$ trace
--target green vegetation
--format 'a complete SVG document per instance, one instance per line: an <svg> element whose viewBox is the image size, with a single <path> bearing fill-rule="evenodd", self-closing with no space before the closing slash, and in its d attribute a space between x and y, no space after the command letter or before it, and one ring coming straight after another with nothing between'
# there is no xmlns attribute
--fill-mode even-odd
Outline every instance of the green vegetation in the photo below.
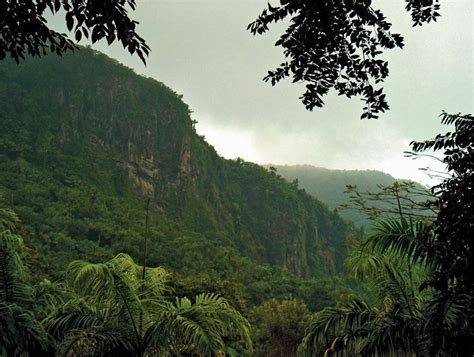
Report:
<svg viewBox="0 0 474 357"><path fill-rule="evenodd" d="M258 263L279 266L302 277L342 272L346 239L357 233L336 214L330 212L318 201L279 177L256 165L239 160L225 161L194 131L188 108L175 93L156 81L140 77L103 55L87 49L61 59L51 57L39 60L27 60L18 67L13 63L1 62L0 101L3 108L0 119L5 130L0 134L1 175L0 188L6 201L22 218L28 230L25 235L28 244L35 244L41 254L70 252L77 250L70 258L88 258L96 260L106 254L124 252L134 257L140 256L144 198L151 198L150 262L191 269L178 261L183 256L166 257L167 251L179 238L186 244L200 244L212 249L225 247ZM70 248L59 251L55 240L64 241ZM96 258L84 256L84 250L97 254ZM206 263L219 274L221 267L212 267L212 260ZM205 253L203 260L208 261L210 255ZM50 260L42 265L52 266Z"/></svg>
<svg viewBox="0 0 474 357"><path fill-rule="evenodd" d="M373 233L353 253L349 263L358 277L368 277L376 295L374 302L360 298L322 310L314 315L300 347L301 355L364 355L469 356L474 352L473 333L473 292L472 265L474 260L472 255L473 217L474 133L474 117L470 115L453 115L442 113L442 124L454 124L454 130L423 142L413 142L412 146L416 156L428 150L438 151L443 150L443 161L446 165L448 174L440 184L431 189L437 200L425 203L438 208L436 217L426 217L415 220L400 209L398 219L388 217L378 222Z"/></svg>
<svg viewBox="0 0 474 357"><path fill-rule="evenodd" d="M223 298L212 294L198 294L192 301L185 297L173 297L168 288L169 273L161 268L146 268L136 265L128 255L120 254L105 263L94 264L83 261L72 261L67 269L64 281L53 283L47 280L33 286L29 282L27 269L23 263L23 251L21 237L15 234L16 215L8 210L0 209L1 220L0 253L0 324L2 332L0 344L2 355L13 356L28 354L68 356L72 355L91 356L111 356L118 353L122 356L145 356L154 355L167 356L187 354L208 355L219 355L228 349L252 352L248 321Z"/></svg>
<svg viewBox="0 0 474 357"><path fill-rule="evenodd" d="M433 233L429 223L421 221L415 222L404 219L386 218L375 225L373 233L353 251L348 262L354 274L359 278L367 281L370 294L365 297L358 297L348 302L322 310L314 315L300 348L303 355L314 356L321 352L327 355L361 355L365 356L382 355L397 355L401 356L418 355L426 355L426 336L423 332L428 300L432 295L430 290L419 291L419 288L430 272L430 261L412 260L409 255L400 253L396 248L402 245L412 246L419 242L432 239Z"/></svg>
<svg viewBox="0 0 474 357"><path fill-rule="evenodd" d="M397 182L405 188L399 191L401 197L405 197L405 205L428 200L430 195L428 189L417 183L408 181L398 181L390 175L379 171L371 170L333 170L306 165L271 165L277 169L277 173L289 181L297 182L299 186L324 203L331 209L336 209L341 216L366 230L370 230L373 222L373 218L391 211L396 216L398 211L396 201L392 194L393 184ZM419 211L422 207L417 207Z"/></svg>
<svg viewBox="0 0 474 357"><path fill-rule="evenodd" d="M91 349L82 353L119 348L138 354L165 348L188 353L208 354L207 348L241 354L250 351L243 329L229 330L216 323L211 342L201 343L198 337L178 339L175 331L166 341L150 341L148 336L160 322L159 328L181 328L166 318L192 314L213 304L222 307L221 315L208 318L228 321L236 316L247 316L253 308L274 299L298 298L306 304L309 313L349 298L358 287L353 280L345 276L343 263L346 252L346 242L359 234L353 227L301 189L259 166L242 160L224 160L195 132L188 108L176 93L154 80L141 77L103 55L90 49L83 49L79 53L62 58L26 59L20 66L8 61L0 62L0 121L3 129L0 133L0 207L11 207L22 220L17 229L26 244L20 253L32 269L25 286L42 302L42 311L32 312L28 304L18 305L30 320L32 338L26 336L24 345L12 343L23 329L19 327L3 345L25 351L34 350L38 344L45 350L57 349L57 353L80 350L87 343ZM170 274L160 311L151 309L138 293L131 281L117 279L115 270L122 263L135 272L138 268L133 262L143 260L145 225L148 233L147 266L161 266ZM114 290L118 281L128 294L118 297L119 291L95 291L92 286L105 285ZM78 285L74 282L82 269L87 272ZM148 199L150 203L148 225L144 224ZM143 322L143 329L134 329L137 320ZM10 319L18 321L12 311ZM136 273L127 272L127 279Z"/></svg>
<svg viewBox="0 0 474 357"><path fill-rule="evenodd" d="M251 313L251 319L254 330L255 345L258 347L254 354L257 356L269 356L280 357L293 356L296 354L297 348L303 337L309 317L306 305L300 300L287 298L281 301L272 299L257 307Z"/></svg>
<svg viewBox="0 0 474 357"><path fill-rule="evenodd" d="M82 261L71 262L66 274L66 288L70 290L72 297L54 310L44 321L47 331L57 339L59 355L66 355L73 353L83 355L119 352L123 354L127 352L130 356L159 355L173 355L185 353L194 353L200 355L213 355L225 350L227 341L242 341L242 346L251 353L251 346L248 323L225 299L211 294L201 294L196 296L193 302L185 296L168 302L166 293L168 273L161 268L147 269L142 280L142 266L137 266L129 256L120 254L105 263L93 264Z"/></svg>
<svg viewBox="0 0 474 357"><path fill-rule="evenodd" d="M0 207L0 326L1 330L0 339L0 351L3 356L17 356L25 352L34 352L46 354L49 349L50 342L44 328L37 320L33 308L39 307L35 302L33 289L28 280L28 270L23 261L23 242L20 236L16 234L15 229L18 219L14 212Z"/></svg>
<svg viewBox="0 0 474 357"><path fill-rule="evenodd" d="M399 193L407 186L397 183L373 195L351 190L360 209L385 215L367 237L298 186L298 182L289 183L275 172L241 160L223 160L194 130L188 108L174 92L151 79L145 79L95 51L84 49L79 55L43 60L26 60L20 68L9 62L0 63L0 119L3 129L0 138L0 353L7 356L33 355L138 356L253 356L330 355L384 355L457 356L473 354L472 212L473 196L473 116L443 114L443 123L455 125L455 131L425 142L412 144L415 152L444 149L444 160L450 174L433 192L426 204L436 215L404 211L407 207L417 209L417 204ZM397 218L391 209L374 209L365 202L395 198ZM353 273L360 283L345 275L344 261ZM348 242L354 243L347 260Z"/></svg>

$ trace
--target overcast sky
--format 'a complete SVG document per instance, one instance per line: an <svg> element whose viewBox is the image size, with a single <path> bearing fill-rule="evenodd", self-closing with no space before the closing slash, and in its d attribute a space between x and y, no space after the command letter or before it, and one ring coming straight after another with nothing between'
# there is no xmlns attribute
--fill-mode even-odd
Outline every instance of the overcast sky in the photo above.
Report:
<svg viewBox="0 0 474 357"><path fill-rule="evenodd" d="M403 0L381 0L377 2L394 25L393 30L404 34L406 45L403 50L393 50L388 53L390 76L384 85L392 109L377 120L360 120L362 101L332 95L327 98L325 107L308 113L298 99L302 92L301 86L285 82L273 87L261 80L267 71L283 61L282 51L273 45L283 30L283 26L277 26L264 36L253 37L246 29L247 24L253 20L267 4L264 0L137 0L137 11L130 15L140 22L139 31L152 49L146 68L134 57L117 45L112 46L100 45L97 48L144 75L155 78L182 94L193 111L192 117L198 121L197 130L226 158L242 157L246 160L261 163L290 164L309 164L322 167L348 169L376 169L391 173L395 177L415 179L426 182L426 177L416 169L424 163L404 158L403 153L411 140L429 138L442 130L438 116L441 111L473 113L473 20L474 16L472 0L442 0L442 16L437 23L413 28Z"/></svg>

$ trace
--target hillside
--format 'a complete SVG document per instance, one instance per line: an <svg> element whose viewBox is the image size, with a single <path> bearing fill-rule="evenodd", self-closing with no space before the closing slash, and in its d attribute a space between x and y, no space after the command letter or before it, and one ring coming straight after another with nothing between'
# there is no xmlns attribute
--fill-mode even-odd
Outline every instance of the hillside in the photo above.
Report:
<svg viewBox="0 0 474 357"><path fill-rule="evenodd" d="M347 185L357 186L357 189L361 192L380 192L378 185L386 186L392 184L397 180L389 174L374 170L336 170L317 167L309 165L266 165L267 168L271 166L277 168L277 173L289 181L298 180L298 184L310 194L318 198L331 209L338 209L339 214L344 218L349 220L369 230L371 223L367 216L363 213L353 209L340 209L341 205L349 203L350 195L345 192ZM421 189L421 185L415 183L415 187ZM381 207L387 204L380 203Z"/></svg>
<svg viewBox="0 0 474 357"><path fill-rule="evenodd" d="M23 231L37 275L58 276L68 261L79 258L99 261L117 252L126 252L137 258L142 256L146 200L150 200L150 264L161 264L180 274L232 280L237 274L242 285L260 284L274 274L269 266L303 277L319 276L342 271L346 240L356 233L338 215L300 189L257 165L239 160L224 160L194 130L189 108L176 93L157 81L139 76L110 58L90 49L84 49L63 58L28 59L20 65L5 61L0 63L0 191L4 204L14 208L23 221Z"/></svg>

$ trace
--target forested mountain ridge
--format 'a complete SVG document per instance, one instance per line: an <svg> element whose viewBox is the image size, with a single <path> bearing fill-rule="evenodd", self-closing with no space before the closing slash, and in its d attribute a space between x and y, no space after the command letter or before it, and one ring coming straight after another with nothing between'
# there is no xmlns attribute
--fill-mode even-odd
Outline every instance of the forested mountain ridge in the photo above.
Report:
<svg viewBox="0 0 474 357"><path fill-rule="evenodd" d="M113 252L123 251L137 257L141 257L145 202L150 198L150 264L162 264L185 274L200 271L226 276L226 270L238 270L247 257L260 264L271 264L302 276L308 276L341 271L345 250L344 241L356 233L338 215L294 185L257 165L239 160L223 160L194 130L189 109L175 92L155 80L138 76L129 69L102 54L89 49L83 49L77 53L61 58L29 59L19 65L5 61L0 64L0 156L0 188L4 201L18 212L24 223L23 236L34 248L31 259L37 259L38 269L53 275L60 265L56 260L75 258L101 259ZM225 267L214 264L217 259L226 259Z"/></svg>
<svg viewBox="0 0 474 357"><path fill-rule="evenodd" d="M339 214L344 218L368 229L371 227L372 223L366 214L358 210L354 207L345 209L341 209L342 204L351 206L350 201L350 194L347 190L347 185L356 186L358 191L363 192L371 192L375 193L380 191L380 186L388 186L393 184L399 180L388 174L377 170L343 170L322 168L309 165L273 165L267 164L267 168L273 167L277 169L277 173L289 181L297 180L300 187L304 189L310 194L316 197L324 203L331 209L337 209ZM413 181L414 189L422 190L423 186ZM388 203L379 202L380 207L387 207ZM412 193L407 195L416 199L416 195Z"/></svg>

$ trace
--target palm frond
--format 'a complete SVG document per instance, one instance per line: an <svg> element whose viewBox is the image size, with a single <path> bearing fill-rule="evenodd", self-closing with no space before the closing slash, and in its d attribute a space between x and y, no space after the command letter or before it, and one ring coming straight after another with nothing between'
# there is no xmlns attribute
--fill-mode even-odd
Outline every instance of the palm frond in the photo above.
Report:
<svg viewBox="0 0 474 357"><path fill-rule="evenodd" d="M68 284L77 294L96 306L101 310L108 313L108 318L115 321L122 320L124 317L128 319L136 339L140 339L140 334L138 330L137 323L138 317L143 308L138 294L139 281L136 277L137 269L131 258L125 254L121 254L105 263L99 264L94 264L82 261L75 261L70 264L67 273L67 280Z"/></svg>
<svg viewBox="0 0 474 357"><path fill-rule="evenodd" d="M47 279L45 279L34 286L32 298L35 303L34 309L35 313L40 320L51 314L60 306L63 306L68 301L74 299L75 296L73 292L60 283L53 282Z"/></svg>
<svg viewBox="0 0 474 357"><path fill-rule="evenodd" d="M111 331L107 329L99 328L92 328L90 329L83 329L70 331L70 333L58 344L56 356L61 357L70 357L74 356L95 357L111 357L115 356L126 357L131 357L136 356L133 343L127 336L120 332Z"/></svg>
<svg viewBox="0 0 474 357"><path fill-rule="evenodd" d="M377 309L370 306L365 302L357 299L351 301L333 308L326 308L320 312L315 314L310 322L303 339L298 349L298 354L302 356L328 355L332 354L336 355L342 351L357 355L360 348L357 340L368 335L372 324L378 313Z"/></svg>
<svg viewBox="0 0 474 357"><path fill-rule="evenodd" d="M63 339L70 331L83 329L88 330L101 327L109 323L107 311L99 309L94 305L89 304L85 299L79 298L71 300L58 308L46 318L42 321L47 331L57 339Z"/></svg>
<svg viewBox="0 0 474 357"><path fill-rule="evenodd" d="M461 351L460 347L455 344L467 338L471 338L472 334L473 317L472 312L474 308L471 294L461 293L457 294L453 293L452 295L437 296L429 302L426 315L428 316L423 326L423 330L427 332L423 334L430 337L423 340L423 350L426 355L433 355L437 351ZM453 356L462 355L453 353ZM466 340L461 343L466 343Z"/></svg>
<svg viewBox="0 0 474 357"><path fill-rule="evenodd" d="M32 303L31 295L32 293L32 287L28 282L29 272L23 261L23 254L24 248L22 238L14 232L15 226L19 220L13 212L5 209L0 209L0 302L9 303L14 303L26 307L30 307Z"/></svg>
<svg viewBox="0 0 474 357"><path fill-rule="evenodd" d="M108 299L115 295L114 282L114 273L106 263L95 264L79 260L77 260L70 263L66 272L66 284L77 293L84 296L88 295Z"/></svg>
<svg viewBox="0 0 474 357"><path fill-rule="evenodd" d="M166 344L175 349L196 353L200 355L215 355L224 351L225 347L225 337L239 338L246 348L251 351L251 342L248 321L223 298L213 294L201 294L196 296L194 305L188 298L177 299L174 303L168 302L163 305L163 310L157 320L148 327L145 337L148 346L153 347Z"/></svg>
<svg viewBox="0 0 474 357"><path fill-rule="evenodd" d="M20 219L19 218L13 210L5 208L0 207L0 234L6 231L10 232L14 232L16 230L16 226L20 223Z"/></svg>
<svg viewBox="0 0 474 357"><path fill-rule="evenodd" d="M357 299L334 308L328 308L315 315L300 346L299 351L301 355L328 355L407 356L420 351L420 345L423 339L423 314L426 310L428 290L421 292L419 288L435 264L429 257L428 250L434 235L431 224L424 221L416 222L400 217L398 220L394 218L386 218L378 222L373 233L366 240L356 245L346 262L357 278L367 280L372 291L377 297L376 307Z"/></svg>
<svg viewBox="0 0 474 357"><path fill-rule="evenodd" d="M419 346L419 334L420 318L408 316L402 313L398 313L394 310L391 314L385 314L377 318L373 325L373 329L363 341L359 352L361 356L411 356L416 355L415 352Z"/></svg>
<svg viewBox="0 0 474 357"><path fill-rule="evenodd" d="M15 304L7 304L2 302L0 305L0 349L1 355L14 356L25 355L47 355L51 353L52 345L52 341L40 323L36 320L31 312L26 310L22 307Z"/></svg>
<svg viewBox="0 0 474 357"><path fill-rule="evenodd" d="M422 220L414 221L411 219L408 220L402 217L398 219L387 217L374 223L374 231L367 239L364 244L364 249L379 254L388 254L402 257L413 264L422 264L432 269L436 266L436 262L428 252L429 248L433 242L434 236L433 228L431 223Z"/></svg>
<svg viewBox="0 0 474 357"><path fill-rule="evenodd" d="M170 279L170 273L164 269L160 267L154 268L147 268L145 276L145 284L146 288L143 294L142 299L147 300L145 299L162 298L169 290L168 283Z"/></svg>
<svg viewBox="0 0 474 357"><path fill-rule="evenodd" d="M145 279L142 278L143 268L136 264L131 257L125 254L120 254L105 263L93 264L83 261L75 261L70 264L66 276L67 286L76 294L77 298L65 304L45 320L45 324L50 332L64 343L63 353L74 353L78 348L83 354L110 347L104 346L110 336L111 348L126 340L140 356L145 350L148 355L159 355L176 354L182 352L196 353L200 355L212 355L224 352L227 340L239 341L251 351L251 342L248 322L224 298L211 294L201 294L196 297L194 303L186 298L176 299L175 303L165 300L164 295L167 290L168 272L161 268L150 268L146 270ZM122 336L122 340L114 341L114 336ZM92 350L85 349L84 344L89 344Z"/></svg>

